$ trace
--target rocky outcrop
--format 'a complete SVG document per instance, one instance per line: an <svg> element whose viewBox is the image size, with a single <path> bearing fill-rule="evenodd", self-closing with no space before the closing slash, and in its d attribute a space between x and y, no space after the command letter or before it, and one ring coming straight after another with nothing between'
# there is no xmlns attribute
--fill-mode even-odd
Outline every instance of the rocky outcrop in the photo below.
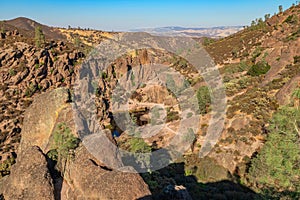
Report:
<svg viewBox="0 0 300 200"><path fill-rule="evenodd" d="M3 181L0 190L6 200L15 200L19 199L26 200L38 199L45 200L54 200L54 189L49 171L47 165L46 157L44 155L38 147L30 147L21 153L18 158L16 164L12 167L11 174L8 178Z"/></svg>
<svg viewBox="0 0 300 200"><path fill-rule="evenodd" d="M24 125L22 131L22 137L20 145L19 152L21 152L25 149L31 146L39 146L44 153L49 142L49 139L53 131L58 115L63 108L67 107L67 103L69 99L69 95L67 89L59 88L59 89L51 91L47 93L42 94L36 97L32 105L26 110L24 120Z"/></svg>
<svg viewBox="0 0 300 200"><path fill-rule="evenodd" d="M115 199L126 200L139 199L151 195L147 185L139 175L135 173L126 173L112 169L110 169L90 155L86 148L82 146L77 149L75 159L71 162L70 162L66 168L63 185L62 186L62 199Z"/></svg>
<svg viewBox="0 0 300 200"><path fill-rule="evenodd" d="M53 136L58 125L64 123L73 135L77 137L73 116L73 112L69 99L69 94L67 89L60 88L46 93L36 97L33 103L25 113L24 124L22 134L22 140L19 149L17 163L14 165L10 176L3 181L3 191L0 190L0 194L3 193L5 199L52 199L56 198L67 199L99 199L103 200L108 199L125 200L140 199L146 197L149 199L151 194L147 185L138 173L125 173L120 169L112 169L103 164L89 152L85 146L81 144L74 152L71 157L64 160L58 160L58 164L65 167L56 167L59 173L53 174L54 170L53 163L46 155L48 151L52 149ZM56 177L60 173L62 177ZM50 171L53 178L52 180L49 171ZM106 156L111 154L107 152ZM109 159L118 159L112 157Z"/></svg>
<svg viewBox="0 0 300 200"><path fill-rule="evenodd" d="M53 41L42 48L37 48L30 43L30 38L21 37L13 38L17 32L8 31L9 35L5 35L5 39L0 40L0 121L0 164L5 161L10 157L15 157L16 153L21 137L20 133L23 125L24 112L32 102L32 98L37 94L52 90L58 87L66 86L70 88L75 81L75 77L76 69L75 64L79 59L83 57L83 53L76 51L75 53L69 46L62 42L57 42ZM37 121L31 123L38 123Z"/></svg>

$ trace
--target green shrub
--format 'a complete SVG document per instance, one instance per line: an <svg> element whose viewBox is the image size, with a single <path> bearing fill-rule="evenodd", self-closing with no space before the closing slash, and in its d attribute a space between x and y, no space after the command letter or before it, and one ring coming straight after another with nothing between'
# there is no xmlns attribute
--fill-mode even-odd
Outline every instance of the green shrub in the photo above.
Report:
<svg viewBox="0 0 300 200"><path fill-rule="evenodd" d="M11 157L13 158L10 158L4 161L0 164L0 177L2 177L10 174L10 171L11 167L15 162L15 158Z"/></svg>
<svg viewBox="0 0 300 200"><path fill-rule="evenodd" d="M298 23L298 19L297 15L293 15L295 14L288 16L284 22L291 24L297 24Z"/></svg>
<svg viewBox="0 0 300 200"><path fill-rule="evenodd" d="M192 111L191 113L190 111L187 115L187 118L191 118L193 115Z"/></svg>
<svg viewBox="0 0 300 200"><path fill-rule="evenodd" d="M206 38L206 36L203 40L203 45L206 46L207 46L215 42L217 40L210 38Z"/></svg>
<svg viewBox="0 0 300 200"><path fill-rule="evenodd" d="M254 65L248 70L247 74L253 76L258 76L264 74L266 74L270 69L271 68L269 64L265 62L260 62Z"/></svg>
<svg viewBox="0 0 300 200"><path fill-rule="evenodd" d="M152 150L151 146L148 145L142 138L138 138L134 137L135 138L130 139L129 144L130 144L129 151L136 154L133 155L134 161L135 162L139 164L142 168L148 168L149 170L151 156L150 154ZM129 158L127 161L130 160Z"/></svg>
<svg viewBox="0 0 300 200"><path fill-rule="evenodd" d="M108 77L106 73L107 72L102 72L101 75L102 79L106 79Z"/></svg>
<svg viewBox="0 0 300 200"><path fill-rule="evenodd" d="M257 47L254 51L252 57L253 61L255 61L257 57L259 57L260 56L262 52L262 48L261 47Z"/></svg>
<svg viewBox="0 0 300 200"><path fill-rule="evenodd" d="M285 42L292 41L296 40L299 36L300 38L300 27L299 29L288 36L284 39Z"/></svg>
<svg viewBox="0 0 300 200"><path fill-rule="evenodd" d="M33 95L37 90L37 86L32 83L30 83L30 85L26 88L25 95L28 97L32 97Z"/></svg>
<svg viewBox="0 0 300 200"><path fill-rule="evenodd" d="M198 103L200 114L204 114L208 113L208 108L211 102L210 93L210 92L207 86L203 86L198 89L197 94Z"/></svg>
<svg viewBox="0 0 300 200"><path fill-rule="evenodd" d="M185 176L190 176L194 174L193 170L189 169L186 169L185 172Z"/></svg>
<svg viewBox="0 0 300 200"><path fill-rule="evenodd" d="M16 74L15 70L11 68L10 67L9 74L11 76L15 76Z"/></svg>
<svg viewBox="0 0 300 200"><path fill-rule="evenodd" d="M171 122L177 120L181 119L180 118L179 113L176 111L167 111L167 117L166 122Z"/></svg>
<svg viewBox="0 0 300 200"><path fill-rule="evenodd" d="M294 64L300 63L300 56L295 56L294 59Z"/></svg>
<svg viewBox="0 0 300 200"><path fill-rule="evenodd" d="M129 143L130 143L130 152L137 153L150 153L151 151L151 147L141 138L132 138Z"/></svg>
<svg viewBox="0 0 300 200"><path fill-rule="evenodd" d="M47 155L54 160L58 161L62 159L66 159L72 154L71 150L73 150L77 148L79 144L79 139L75 137L72 133L70 128L64 123L59 123L56 127L53 136L53 142L51 146L51 150L49 151Z"/></svg>

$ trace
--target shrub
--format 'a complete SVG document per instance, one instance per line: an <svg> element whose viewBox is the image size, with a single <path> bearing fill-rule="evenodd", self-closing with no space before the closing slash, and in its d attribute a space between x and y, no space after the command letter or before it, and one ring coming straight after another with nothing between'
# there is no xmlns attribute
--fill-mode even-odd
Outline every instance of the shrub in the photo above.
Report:
<svg viewBox="0 0 300 200"><path fill-rule="evenodd" d="M177 120L181 119L180 118L179 113L176 111L167 111L167 117L166 122L171 122Z"/></svg>
<svg viewBox="0 0 300 200"><path fill-rule="evenodd" d="M0 164L0 177L2 177L10 174L10 170L11 166L15 163L15 158L11 157L13 158L10 158L4 161Z"/></svg>
<svg viewBox="0 0 300 200"><path fill-rule="evenodd" d="M292 15L288 16L284 22L291 24L297 24L298 22L298 17L295 15Z"/></svg>
<svg viewBox="0 0 300 200"><path fill-rule="evenodd" d="M61 161L62 159L66 159L72 154L71 150L73 150L77 148L79 144L79 139L75 137L72 133L70 128L64 123L59 123L56 128L53 135L53 142L50 150L47 155L52 159L57 161Z"/></svg>
<svg viewBox="0 0 300 200"><path fill-rule="evenodd" d="M256 59L256 58L260 56L262 51L262 48L261 47L257 47L254 51L252 57L254 62Z"/></svg>
<svg viewBox="0 0 300 200"><path fill-rule="evenodd" d="M300 56L295 56L294 59L294 64L300 63Z"/></svg>
<svg viewBox="0 0 300 200"><path fill-rule="evenodd" d="M142 170L142 168L146 168L149 169L150 165L151 155L148 153L151 153L152 149L142 138L137 138L135 137L129 140L130 147L129 145L129 151L137 154L133 154L131 158L125 159L128 160L124 162L128 162L132 164L134 161ZM133 160L130 159L135 159Z"/></svg>
<svg viewBox="0 0 300 200"><path fill-rule="evenodd" d="M216 40L212 38L206 38L206 36L203 40L203 45L206 46L207 46L215 42Z"/></svg>
<svg viewBox="0 0 300 200"><path fill-rule="evenodd" d="M207 86L203 86L199 88L197 92L197 96L198 102L199 110L201 114L205 114L208 113L208 109L210 102L211 104L210 92Z"/></svg>
<svg viewBox="0 0 300 200"><path fill-rule="evenodd" d="M15 70L11 68L10 67L9 74L11 76L15 76L16 74Z"/></svg>
<svg viewBox="0 0 300 200"><path fill-rule="evenodd" d="M264 74L266 74L270 69L271 68L269 64L265 62L260 62L254 65L248 70L247 74L253 76L258 76Z"/></svg>
<svg viewBox="0 0 300 200"><path fill-rule="evenodd" d="M293 41L297 39L299 36L300 38L300 29L298 29L298 30L294 32L288 36L283 40L284 42Z"/></svg>
<svg viewBox="0 0 300 200"><path fill-rule="evenodd" d="M108 77L106 73L107 72L102 72L101 75L102 79L106 79Z"/></svg>
<svg viewBox="0 0 300 200"><path fill-rule="evenodd" d="M28 97L32 97L33 95L36 91L37 90L37 86L32 83L30 83L30 84L27 88L25 92L25 95Z"/></svg>
<svg viewBox="0 0 300 200"><path fill-rule="evenodd" d="M141 138L132 138L129 143L130 143L130 147L129 150L134 153L150 153L151 151L151 147Z"/></svg>

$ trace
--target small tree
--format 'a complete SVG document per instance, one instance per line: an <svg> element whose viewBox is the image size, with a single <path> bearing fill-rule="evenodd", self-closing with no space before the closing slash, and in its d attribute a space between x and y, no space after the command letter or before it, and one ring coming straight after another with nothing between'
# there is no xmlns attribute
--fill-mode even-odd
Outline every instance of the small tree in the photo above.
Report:
<svg viewBox="0 0 300 200"><path fill-rule="evenodd" d="M270 18L270 14L267 14L263 17L265 17L265 21L266 21Z"/></svg>
<svg viewBox="0 0 300 200"><path fill-rule="evenodd" d="M72 151L78 147L79 143L79 139L75 137L72 133L70 128L64 123L59 123L61 124L58 124L54 132L53 137L53 141L51 146L51 150L49 151L47 155L53 160L57 161L62 169L63 170L65 170L65 167L66 163L71 155L72 155Z"/></svg>
<svg viewBox="0 0 300 200"><path fill-rule="evenodd" d="M279 13L282 13L283 11L283 6L281 5L279 5Z"/></svg>
<svg viewBox="0 0 300 200"><path fill-rule="evenodd" d="M300 102L299 103L300 99L300 88L299 87L293 91L292 96L293 98L294 96L295 103L294 101L294 105L298 110L299 106Z"/></svg>
<svg viewBox="0 0 300 200"><path fill-rule="evenodd" d="M41 28L42 27L37 26L35 29L35 41L36 47L40 48L41 46L45 44L45 36Z"/></svg>
<svg viewBox="0 0 300 200"><path fill-rule="evenodd" d="M76 49L78 50L81 46L82 42L80 38L78 38L80 37L76 35L74 38L73 42Z"/></svg>
<svg viewBox="0 0 300 200"><path fill-rule="evenodd" d="M203 86L199 88L197 92L198 106L199 106L200 114L206 114L208 111L208 107L211 102L210 94L209 90L207 86Z"/></svg>

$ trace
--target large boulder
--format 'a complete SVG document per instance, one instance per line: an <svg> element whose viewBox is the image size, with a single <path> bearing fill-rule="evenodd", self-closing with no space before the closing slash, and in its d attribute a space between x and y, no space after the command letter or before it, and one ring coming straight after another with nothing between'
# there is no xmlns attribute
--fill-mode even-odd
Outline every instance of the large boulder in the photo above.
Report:
<svg viewBox="0 0 300 200"><path fill-rule="evenodd" d="M18 158L16 164L12 167L10 176L3 181L1 187L2 191L0 191L3 195L6 200L18 200L16 199L29 200L35 199L44 200L54 200L54 189L49 171L47 166L47 162L45 156L38 147L30 147L21 153Z"/></svg>
<svg viewBox="0 0 300 200"><path fill-rule="evenodd" d="M44 153L48 145L49 139L55 126L57 117L59 112L68 106L69 95L67 89L61 88L40 95L35 98L33 103L25 112L22 131L22 137L19 149L21 152L28 147L33 146L38 146Z"/></svg>
<svg viewBox="0 0 300 200"><path fill-rule="evenodd" d="M104 200L108 199L121 200L150 199L151 194L146 183L144 181L139 174L135 173L124 173L124 172L108 168L92 156L89 153L83 145L76 150L76 155L73 161L68 164L65 171L64 177L64 181L62 187L62 199L99 199Z"/></svg>

